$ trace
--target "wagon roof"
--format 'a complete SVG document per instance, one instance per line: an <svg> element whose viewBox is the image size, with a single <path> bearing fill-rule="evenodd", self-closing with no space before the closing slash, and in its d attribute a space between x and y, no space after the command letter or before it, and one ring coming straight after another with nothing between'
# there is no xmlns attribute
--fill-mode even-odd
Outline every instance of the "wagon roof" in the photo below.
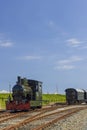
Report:
<svg viewBox="0 0 87 130"><path fill-rule="evenodd" d="M76 89L77 92L84 92L84 90L82 89Z"/></svg>
<svg viewBox="0 0 87 130"><path fill-rule="evenodd" d="M64 91L71 90L79 92L84 92L84 90L82 89L70 88L68 88Z"/></svg>

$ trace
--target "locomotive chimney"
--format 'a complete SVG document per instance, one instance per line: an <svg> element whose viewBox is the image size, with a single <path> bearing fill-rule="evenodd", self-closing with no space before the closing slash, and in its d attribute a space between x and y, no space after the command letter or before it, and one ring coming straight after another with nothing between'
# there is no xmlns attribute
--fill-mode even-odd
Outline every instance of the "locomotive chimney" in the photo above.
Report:
<svg viewBox="0 0 87 130"><path fill-rule="evenodd" d="M17 80L18 84L22 85L21 84L21 77L19 75L17 78L18 82Z"/></svg>

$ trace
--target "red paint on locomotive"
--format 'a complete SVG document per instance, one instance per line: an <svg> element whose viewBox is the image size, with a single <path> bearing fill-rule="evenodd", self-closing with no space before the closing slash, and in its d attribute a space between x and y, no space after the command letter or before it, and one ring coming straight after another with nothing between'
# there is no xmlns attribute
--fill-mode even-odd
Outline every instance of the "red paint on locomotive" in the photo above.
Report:
<svg viewBox="0 0 87 130"><path fill-rule="evenodd" d="M6 102L6 110L22 110L20 111L25 110L29 110L30 108L30 102L24 102L26 103L22 102L13 101L11 102Z"/></svg>

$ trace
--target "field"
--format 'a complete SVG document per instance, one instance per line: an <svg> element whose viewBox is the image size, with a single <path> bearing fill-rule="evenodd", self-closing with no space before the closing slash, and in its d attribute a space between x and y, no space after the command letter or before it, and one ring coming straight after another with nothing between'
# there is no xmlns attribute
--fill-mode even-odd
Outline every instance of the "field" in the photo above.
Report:
<svg viewBox="0 0 87 130"><path fill-rule="evenodd" d="M43 94L42 98L43 102L43 105L52 103L61 102L65 102L66 100L65 95L57 94Z"/></svg>
<svg viewBox="0 0 87 130"><path fill-rule="evenodd" d="M43 94L42 97L43 105L44 105L56 102L65 102L65 95L57 94ZM4 94L0 94L0 109L5 109L5 102L8 98L9 94L8 94L2 93Z"/></svg>
<svg viewBox="0 0 87 130"><path fill-rule="evenodd" d="M8 98L9 94L7 93L8 94L2 93L0 93L0 109L5 109L5 103Z"/></svg>

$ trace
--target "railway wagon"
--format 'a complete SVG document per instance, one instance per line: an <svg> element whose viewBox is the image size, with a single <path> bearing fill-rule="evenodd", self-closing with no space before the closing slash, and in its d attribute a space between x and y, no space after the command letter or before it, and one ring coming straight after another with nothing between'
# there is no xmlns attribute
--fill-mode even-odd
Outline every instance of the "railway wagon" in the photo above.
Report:
<svg viewBox="0 0 87 130"><path fill-rule="evenodd" d="M12 110L14 111L25 110L23 111L28 110L32 108L34 109L37 108L41 108L42 106L42 82L40 81L34 80L23 78L22 78L19 76L18 76L16 84L13 86L12 91L12 98L11 100L10 96L6 102L6 110Z"/></svg>
<svg viewBox="0 0 87 130"><path fill-rule="evenodd" d="M76 89L72 88L68 88L65 90L66 94L66 102L70 105L71 104L75 104L80 103L87 102L87 91L83 89Z"/></svg>

